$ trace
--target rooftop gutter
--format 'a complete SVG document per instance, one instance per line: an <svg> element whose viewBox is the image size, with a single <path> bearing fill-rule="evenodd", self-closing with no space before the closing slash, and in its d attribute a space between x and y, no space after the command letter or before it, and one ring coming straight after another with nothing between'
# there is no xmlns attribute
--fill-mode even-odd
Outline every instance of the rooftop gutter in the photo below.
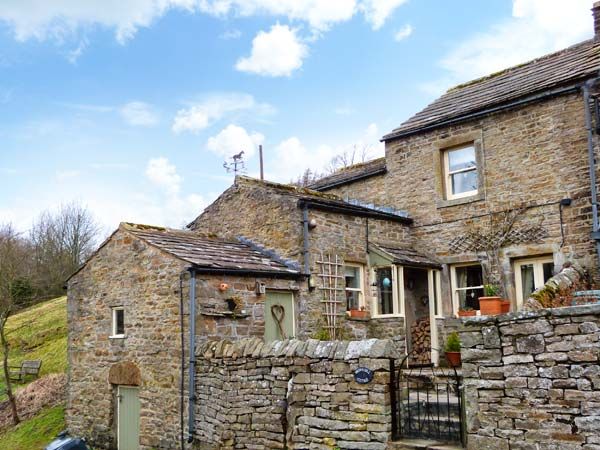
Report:
<svg viewBox="0 0 600 450"><path fill-rule="evenodd" d="M562 95L579 92L581 88L581 81L576 84L570 85L566 87L543 92L538 94L528 96L518 100L483 109L472 113L470 113L425 126L398 132L392 132L382 137L379 142L384 142L439 128L445 126L457 124L466 121L484 116L493 113L516 107L521 106Z"/></svg>
<svg viewBox="0 0 600 450"><path fill-rule="evenodd" d="M213 268L193 266L193 271L197 274L211 274L226 275L239 276L263 278L302 279L305 275L299 272L284 272L273 270L274 271L262 270L254 270L230 268Z"/></svg>
<svg viewBox="0 0 600 450"><path fill-rule="evenodd" d="M318 191L322 191L347 184L353 183L353 182L372 177L377 175L381 175L387 173L387 167L376 169L370 172L360 174L329 183L327 183L321 186L313 187L309 186L309 188Z"/></svg>
<svg viewBox="0 0 600 450"><path fill-rule="evenodd" d="M346 215L392 221L409 225L413 223L413 219L410 218L357 206L329 202L324 200L308 199L305 198L298 201L298 207L303 209L305 208L318 210Z"/></svg>

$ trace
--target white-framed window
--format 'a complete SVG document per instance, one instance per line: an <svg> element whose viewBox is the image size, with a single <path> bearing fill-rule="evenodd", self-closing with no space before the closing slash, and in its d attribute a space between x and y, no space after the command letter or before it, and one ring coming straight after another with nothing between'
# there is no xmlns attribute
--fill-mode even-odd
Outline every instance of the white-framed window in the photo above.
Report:
<svg viewBox="0 0 600 450"><path fill-rule="evenodd" d="M374 281L375 293L373 305L373 316L380 317L404 316L404 292L402 288L404 282L403 273L403 268L400 266L391 265L374 268L372 278Z"/></svg>
<svg viewBox="0 0 600 450"><path fill-rule="evenodd" d="M448 200L472 196L478 194L478 172L475 146L473 144L466 146L443 150L444 174L444 181L446 196Z"/></svg>
<svg viewBox="0 0 600 450"><path fill-rule="evenodd" d="M112 335L109 337L116 338L120 338L125 337L125 316L123 307L112 307Z"/></svg>
<svg viewBox="0 0 600 450"><path fill-rule="evenodd" d="M360 310L364 305L364 266L357 264L346 264L344 268L346 303L346 310Z"/></svg>
<svg viewBox="0 0 600 450"><path fill-rule="evenodd" d="M451 266L451 283L453 298L453 305L455 314L460 310L468 309L479 310L479 297L483 296L483 273L481 265L477 263L475 264L464 264Z"/></svg>
<svg viewBox="0 0 600 450"><path fill-rule="evenodd" d="M428 270L429 284L429 298L433 300L433 313L434 317L439 318L443 317L443 313L441 295L441 274L440 270Z"/></svg>
<svg viewBox="0 0 600 450"><path fill-rule="evenodd" d="M542 287L554 274L554 263L552 255L539 257L515 260L514 264L515 282L517 305L517 309L521 309L524 301L536 290Z"/></svg>

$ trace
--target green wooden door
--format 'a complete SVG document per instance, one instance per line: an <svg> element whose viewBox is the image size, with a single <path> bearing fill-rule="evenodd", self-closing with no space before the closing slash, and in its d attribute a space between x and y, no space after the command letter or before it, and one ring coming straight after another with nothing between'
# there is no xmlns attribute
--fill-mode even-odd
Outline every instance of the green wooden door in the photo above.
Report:
<svg viewBox="0 0 600 450"><path fill-rule="evenodd" d="M139 392L138 388L134 387L118 386L118 450L138 450L139 448L140 409Z"/></svg>
<svg viewBox="0 0 600 450"><path fill-rule="evenodd" d="M294 300L293 293L289 292L282 292L268 291L266 295L264 316L265 314L265 331L264 338L266 342L285 339L289 339L295 337L294 322Z"/></svg>

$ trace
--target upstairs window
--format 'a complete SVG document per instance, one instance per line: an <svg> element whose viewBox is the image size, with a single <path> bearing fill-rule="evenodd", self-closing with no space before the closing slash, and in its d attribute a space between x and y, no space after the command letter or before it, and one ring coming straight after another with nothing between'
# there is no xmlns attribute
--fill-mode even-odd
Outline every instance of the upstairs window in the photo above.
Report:
<svg viewBox="0 0 600 450"><path fill-rule="evenodd" d="M478 176L476 151L473 145L463 147L450 149L443 151L446 198L450 200L460 198L472 196L478 194Z"/></svg>
<svg viewBox="0 0 600 450"><path fill-rule="evenodd" d="M345 282L346 304L347 310L360 310L361 306L364 306L363 297L363 267L358 265L345 265Z"/></svg>
<svg viewBox="0 0 600 450"><path fill-rule="evenodd" d="M121 338L125 336L125 332L124 307L116 307L112 309L112 333L111 337L116 338Z"/></svg>

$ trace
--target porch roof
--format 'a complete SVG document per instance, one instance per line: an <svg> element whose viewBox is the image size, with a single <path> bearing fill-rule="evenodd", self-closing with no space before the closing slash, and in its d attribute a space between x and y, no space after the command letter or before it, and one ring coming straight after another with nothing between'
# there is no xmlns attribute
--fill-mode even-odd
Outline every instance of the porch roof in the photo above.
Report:
<svg viewBox="0 0 600 450"><path fill-rule="evenodd" d="M441 268L441 263L434 258L431 257L419 252L411 247L397 247L381 244L369 243L369 251L374 251L384 258L389 259L391 263L395 264L413 266L419 266L433 268Z"/></svg>

